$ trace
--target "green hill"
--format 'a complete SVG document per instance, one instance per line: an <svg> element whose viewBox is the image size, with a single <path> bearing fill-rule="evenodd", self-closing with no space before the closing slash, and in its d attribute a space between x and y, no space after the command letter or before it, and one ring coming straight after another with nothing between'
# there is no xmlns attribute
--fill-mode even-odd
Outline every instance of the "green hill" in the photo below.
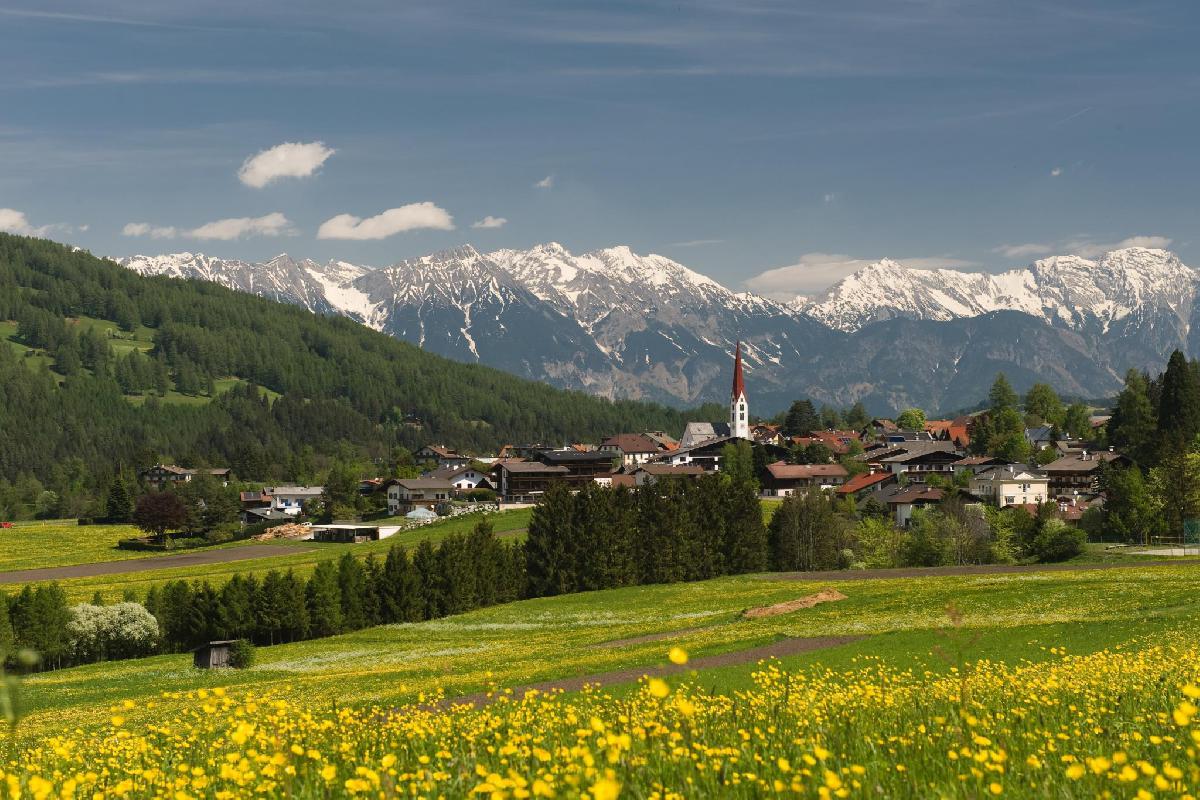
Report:
<svg viewBox="0 0 1200 800"><path fill-rule="evenodd" d="M230 465L244 478L293 480L330 454L385 463L397 447L436 442L473 451L487 451L507 442L564 442L595 439L621 430L679 430L691 414L644 402L613 402L524 380L493 369L446 360L342 318L325 317L202 282L142 277L109 262L49 241L0 234L0 503L0 519L15 501L57 503L56 513L78 514L108 486L116 469L133 469L161 459L196 465Z"/></svg>

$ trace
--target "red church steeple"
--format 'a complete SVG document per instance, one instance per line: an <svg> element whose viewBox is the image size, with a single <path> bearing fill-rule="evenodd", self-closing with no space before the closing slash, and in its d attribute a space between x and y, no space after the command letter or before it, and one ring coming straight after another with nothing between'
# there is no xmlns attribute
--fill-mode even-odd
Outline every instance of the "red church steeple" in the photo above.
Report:
<svg viewBox="0 0 1200 800"><path fill-rule="evenodd" d="M745 390L741 352L740 345L740 341L738 341L735 352L735 360L731 399L735 401L740 397L745 396Z"/></svg>

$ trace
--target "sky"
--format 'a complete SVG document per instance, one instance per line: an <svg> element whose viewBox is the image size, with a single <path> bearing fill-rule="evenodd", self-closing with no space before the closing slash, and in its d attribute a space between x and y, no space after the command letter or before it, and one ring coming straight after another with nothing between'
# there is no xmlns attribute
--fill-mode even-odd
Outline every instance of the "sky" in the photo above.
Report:
<svg viewBox="0 0 1200 800"><path fill-rule="evenodd" d="M0 2L0 229L46 236L110 256L188 251L257 261L280 253L380 266L467 242L486 250L557 241L576 252L620 244L669 256L729 286L782 297L816 293L859 266L887 256L918 267L958 266L995 272L1064 251L1092 255L1122 244L1164 245L1198 266L1196 177L1200 174L1200 4L1186 0L913 0L604 2L478 0L189 2L185 1Z"/></svg>

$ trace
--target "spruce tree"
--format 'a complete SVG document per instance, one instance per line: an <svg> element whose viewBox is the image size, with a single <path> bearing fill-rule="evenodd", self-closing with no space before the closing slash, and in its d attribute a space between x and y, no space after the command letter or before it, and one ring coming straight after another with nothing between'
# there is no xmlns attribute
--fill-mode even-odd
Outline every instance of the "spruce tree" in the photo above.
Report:
<svg viewBox="0 0 1200 800"><path fill-rule="evenodd" d="M397 544L391 547L385 560L380 578L380 593L381 618L384 623L414 622L425 618L420 576L403 546Z"/></svg>
<svg viewBox="0 0 1200 800"><path fill-rule="evenodd" d="M308 580L305 591L306 601L310 622L310 629L313 636L320 637L335 635L343 630L341 595L338 581L339 569L330 561L321 561Z"/></svg>
<svg viewBox="0 0 1200 800"><path fill-rule="evenodd" d="M1171 355L1162 378L1162 387L1158 415L1159 430L1163 453L1174 453L1189 448L1200 431L1200 393L1194 372L1182 352L1175 350Z"/></svg>
<svg viewBox="0 0 1200 800"><path fill-rule="evenodd" d="M338 562L337 579L340 599L341 621L341 630L352 631L367 627L368 622L366 596L368 589L367 577L362 564L347 551Z"/></svg>
<svg viewBox="0 0 1200 800"><path fill-rule="evenodd" d="M559 595L571 591L576 584L571 547L571 532L574 515L572 495L564 483L556 483L549 488L532 514L526 540L527 572L530 594L536 597Z"/></svg>
<svg viewBox="0 0 1200 800"><path fill-rule="evenodd" d="M441 616L442 601L441 586L437 552L430 541L426 539L420 542L414 553L413 564L418 576L420 585L421 613L421 619L432 619Z"/></svg>
<svg viewBox="0 0 1200 800"><path fill-rule="evenodd" d="M106 518L108 522L129 522L132 517L134 505L133 500L122 477L118 474L114 479L109 489L106 505Z"/></svg>

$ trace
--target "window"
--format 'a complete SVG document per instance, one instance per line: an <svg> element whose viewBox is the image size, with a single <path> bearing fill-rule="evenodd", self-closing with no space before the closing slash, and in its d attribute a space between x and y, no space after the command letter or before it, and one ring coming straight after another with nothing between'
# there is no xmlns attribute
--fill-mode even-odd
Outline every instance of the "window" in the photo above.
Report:
<svg viewBox="0 0 1200 800"><path fill-rule="evenodd" d="M1010 505L1015 503L1015 497L1013 496L1006 496L1005 499L1006 504L1010 504Z"/></svg>

